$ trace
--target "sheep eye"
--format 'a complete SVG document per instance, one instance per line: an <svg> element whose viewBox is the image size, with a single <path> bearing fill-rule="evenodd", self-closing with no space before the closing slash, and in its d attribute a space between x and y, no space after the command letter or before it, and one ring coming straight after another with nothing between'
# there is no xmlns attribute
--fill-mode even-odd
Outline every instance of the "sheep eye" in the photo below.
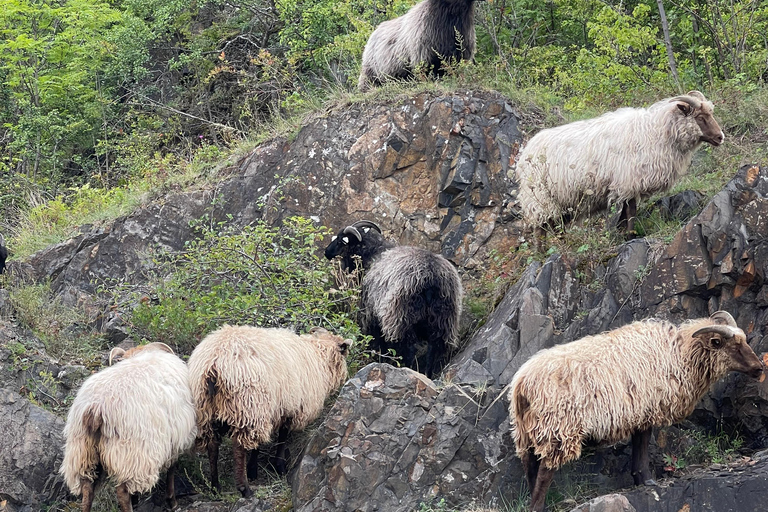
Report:
<svg viewBox="0 0 768 512"><path fill-rule="evenodd" d="M720 348L722 345L722 339L718 337L714 337L710 338L710 343L713 348Z"/></svg>

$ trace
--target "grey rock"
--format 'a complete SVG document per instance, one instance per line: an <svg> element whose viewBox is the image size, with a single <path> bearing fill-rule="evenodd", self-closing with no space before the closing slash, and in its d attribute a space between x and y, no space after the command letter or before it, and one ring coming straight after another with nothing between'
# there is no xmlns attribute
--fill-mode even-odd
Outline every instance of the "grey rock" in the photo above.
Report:
<svg viewBox="0 0 768 512"><path fill-rule="evenodd" d="M14 506L38 506L63 498L67 493L57 472L62 458L64 420L32 404L14 391L0 387L0 430L3 434L0 438L0 498L8 500Z"/></svg>
<svg viewBox="0 0 768 512"><path fill-rule="evenodd" d="M619 494L611 494L598 497L585 504L579 506L571 510L571 512L637 512L635 508L630 504L628 499L624 496Z"/></svg>

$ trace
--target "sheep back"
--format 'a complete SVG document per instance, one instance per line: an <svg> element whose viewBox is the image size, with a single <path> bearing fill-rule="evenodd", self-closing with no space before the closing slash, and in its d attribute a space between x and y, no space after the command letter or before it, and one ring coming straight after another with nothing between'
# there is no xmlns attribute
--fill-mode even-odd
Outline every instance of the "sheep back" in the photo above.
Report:
<svg viewBox="0 0 768 512"><path fill-rule="evenodd" d="M409 246L397 246L382 253L365 275L362 286L363 317L361 322L363 330L370 333L372 324L378 322L385 340L393 345L406 339L406 331L420 324L430 339L441 340L448 344L455 344L457 340L463 293L460 277L452 264L442 256L420 248Z"/></svg>
<svg viewBox="0 0 768 512"><path fill-rule="evenodd" d="M557 468L580 456L582 443L588 439L613 445L630 436L634 431L656 426L669 425L688 416L711 382L702 387L701 379L691 378L681 356L681 346L684 338L678 335L678 327L668 322L652 320L630 324L609 333L585 338L538 352L520 368L513 378L509 395L513 438L520 457L531 448L548 468Z"/></svg>
<svg viewBox="0 0 768 512"><path fill-rule="evenodd" d="M449 59L463 59L470 60L474 57L476 41L473 14L474 0L424 0L411 8L405 15L381 23L371 35L364 49L358 86L360 90L366 90L371 82L379 82L386 77L393 78L404 78L412 76L414 70L420 65L425 64L428 71L438 72L443 61ZM457 43L457 32L463 41L460 48Z"/></svg>
<svg viewBox="0 0 768 512"><path fill-rule="evenodd" d="M326 397L343 383L347 375L345 352L339 349L346 341L325 331L319 334L297 335L285 329L226 325L206 336L194 350L189 360L190 382L198 413L199 436L205 445L213 439L216 422L229 426L231 437L247 449L253 449L269 441L274 429L290 417L292 430L302 430L321 413Z"/></svg>
<svg viewBox="0 0 768 512"><path fill-rule="evenodd" d="M620 201L645 198L655 193L668 190L689 167L695 150L701 145L702 132L693 116L685 116L672 98L666 98L647 108L622 108L593 119L579 121L540 131L526 145L520 155L516 170L519 186L518 197L523 216L529 226L536 227L565 216L576 216L605 208ZM712 102L702 101L701 109L711 116L713 109Z"/></svg>
<svg viewBox="0 0 768 512"><path fill-rule="evenodd" d="M150 347L88 378L78 392L69 411L64 432L65 441L64 458L60 470L70 490L78 496L81 492L81 478L94 481L99 463L118 485L125 483L130 493L149 491L156 484L160 473L177 459L179 455L193 445L196 436L195 411L188 383L187 367L176 355Z"/></svg>

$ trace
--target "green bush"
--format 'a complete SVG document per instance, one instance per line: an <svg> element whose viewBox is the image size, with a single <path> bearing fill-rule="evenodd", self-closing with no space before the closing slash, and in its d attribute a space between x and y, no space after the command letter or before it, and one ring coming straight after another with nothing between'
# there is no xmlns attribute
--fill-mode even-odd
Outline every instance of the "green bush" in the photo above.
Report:
<svg viewBox="0 0 768 512"><path fill-rule="evenodd" d="M222 223L213 223L207 216L194 224L199 236L188 242L183 252L166 255L161 261L149 284L152 293L137 295L137 304L131 315L132 326L136 333L151 340L164 341L187 353L209 332L224 324L243 324L268 327L285 327L300 332L306 332L313 326L320 326L346 337L361 340L360 332L354 318L358 299L356 287L338 287L332 271L334 267L317 253L318 242L330 232L303 217L289 217L278 228L259 221L240 230ZM365 342L353 344L353 360L365 350Z"/></svg>

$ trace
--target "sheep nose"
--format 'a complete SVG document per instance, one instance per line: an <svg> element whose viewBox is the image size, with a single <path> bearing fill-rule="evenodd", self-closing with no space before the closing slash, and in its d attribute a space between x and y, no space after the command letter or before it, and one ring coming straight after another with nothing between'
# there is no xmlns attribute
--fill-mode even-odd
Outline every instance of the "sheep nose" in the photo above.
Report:
<svg viewBox="0 0 768 512"><path fill-rule="evenodd" d="M722 144L724 140L724 133L721 131L716 137L718 144Z"/></svg>

